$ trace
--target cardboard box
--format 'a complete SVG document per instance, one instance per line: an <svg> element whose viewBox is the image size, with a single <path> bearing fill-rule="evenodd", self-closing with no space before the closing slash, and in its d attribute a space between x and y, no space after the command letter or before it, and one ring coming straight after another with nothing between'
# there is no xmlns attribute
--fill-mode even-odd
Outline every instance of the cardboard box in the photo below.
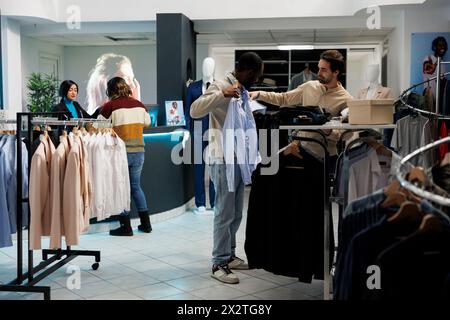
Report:
<svg viewBox="0 0 450 320"><path fill-rule="evenodd" d="M347 104L349 108L349 124L393 124L394 104L394 99L370 99L368 100L356 99L354 100L349 100Z"/></svg>

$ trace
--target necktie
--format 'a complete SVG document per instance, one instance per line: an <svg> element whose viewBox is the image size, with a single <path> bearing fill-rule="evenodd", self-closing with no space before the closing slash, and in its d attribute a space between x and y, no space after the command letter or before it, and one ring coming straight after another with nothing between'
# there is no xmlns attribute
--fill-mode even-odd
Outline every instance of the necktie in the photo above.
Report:
<svg viewBox="0 0 450 320"><path fill-rule="evenodd" d="M206 90L209 88L210 84L210 82L207 82L206 85Z"/></svg>

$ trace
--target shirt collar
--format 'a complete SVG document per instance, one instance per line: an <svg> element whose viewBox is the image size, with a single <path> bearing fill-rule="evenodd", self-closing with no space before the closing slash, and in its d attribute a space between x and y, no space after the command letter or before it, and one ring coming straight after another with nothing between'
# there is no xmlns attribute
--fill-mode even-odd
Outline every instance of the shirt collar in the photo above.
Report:
<svg viewBox="0 0 450 320"><path fill-rule="evenodd" d="M324 86L326 90L327 93L334 93L342 90L343 88L341 83L339 81L337 84L337 87L329 89L328 89Z"/></svg>

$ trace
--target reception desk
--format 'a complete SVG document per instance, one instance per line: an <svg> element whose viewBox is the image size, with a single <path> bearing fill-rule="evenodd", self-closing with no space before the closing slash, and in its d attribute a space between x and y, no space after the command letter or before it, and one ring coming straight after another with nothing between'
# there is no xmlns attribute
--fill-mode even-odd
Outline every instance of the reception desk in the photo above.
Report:
<svg viewBox="0 0 450 320"><path fill-rule="evenodd" d="M175 146L181 143L183 136L182 127L156 127L144 130L145 154L145 160L141 177L141 185L146 196L150 214L154 214L164 212L182 206L194 197L194 174L193 165L187 164L174 164L171 158L172 151ZM137 213L132 200L132 217L136 217Z"/></svg>

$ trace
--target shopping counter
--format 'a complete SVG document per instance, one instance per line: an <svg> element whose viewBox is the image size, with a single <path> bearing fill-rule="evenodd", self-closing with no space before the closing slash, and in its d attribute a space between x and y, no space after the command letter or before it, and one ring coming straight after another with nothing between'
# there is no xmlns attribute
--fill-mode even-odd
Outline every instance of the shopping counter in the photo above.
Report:
<svg viewBox="0 0 450 320"><path fill-rule="evenodd" d="M185 164L174 164L171 158L172 150L175 146L181 143L183 136L182 127L157 127L144 130L145 152L145 160L141 177L141 185L146 196L150 214L160 213L180 207L194 197L194 174L193 165ZM137 212L132 200L132 217L137 217Z"/></svg>

